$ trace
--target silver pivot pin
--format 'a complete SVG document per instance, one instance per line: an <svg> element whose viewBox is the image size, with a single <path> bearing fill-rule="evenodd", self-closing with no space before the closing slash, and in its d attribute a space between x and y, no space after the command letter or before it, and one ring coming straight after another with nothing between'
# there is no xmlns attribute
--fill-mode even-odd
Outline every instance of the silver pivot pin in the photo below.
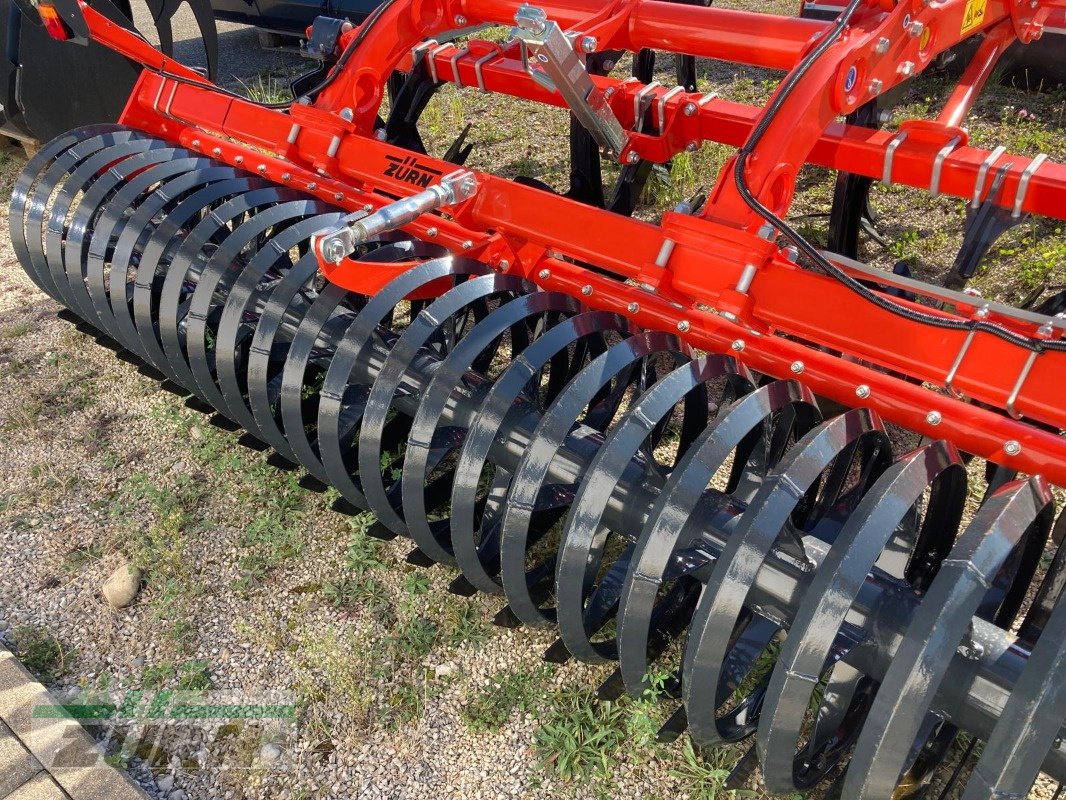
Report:
<svg viewBox="0 0 1066 800"><path fill-rule="evenodd" d="M458 170L443 177L439 183L411 196L386 205L372 213L361 211L348 215L338 227L321 232L315 236L316 246L322 258L329 263L338 264L354 252L358 245L382 233L394 230L408 224L427 212L457 204L472 197L477 189L477 180L470 170Z"/></svg>

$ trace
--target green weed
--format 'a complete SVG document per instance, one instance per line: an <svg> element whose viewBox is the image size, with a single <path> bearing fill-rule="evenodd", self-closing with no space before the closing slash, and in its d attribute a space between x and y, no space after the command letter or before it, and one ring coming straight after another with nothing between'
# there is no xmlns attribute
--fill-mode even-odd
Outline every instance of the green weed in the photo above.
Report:
<svg viewBox="0 0 1066 800"><path fill-rule="evenodd" d="M64 648L59 641L42 626L36 625L24 625L15 629L13 636L13 653L34 676L43 683L48 684L53 682L64 673L68 662L74 651Z"/></svg>
<svg viewBox="0 0 1066 800"><path fill-rule="evenodd" d="M549 666L543 663L533 670L522 670L511 673L499 673L490 678L489 683L468 699L461 712L462 718L469 729L477 731L496 731L503 727L515 713L523 714L529 712L535 705L538 699L545 697L545 684L551 673Z"/></svg>

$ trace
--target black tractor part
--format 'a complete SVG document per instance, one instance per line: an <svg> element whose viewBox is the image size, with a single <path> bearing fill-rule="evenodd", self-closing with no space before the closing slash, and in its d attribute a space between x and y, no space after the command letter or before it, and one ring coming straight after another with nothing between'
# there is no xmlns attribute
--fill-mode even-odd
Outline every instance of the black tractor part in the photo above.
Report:
<svg viewBox="0 0 1066 800"><path fill-rule="evenodd" d="M54 40L47 32L35 7L26 0L0 0L0 42L4 43L0 65L0 134L28 143L48 141L73 127L117 121L130 95L141 67L97 42L73 43ZM207 0L189 0L204 40L209 75L214 76L217 63L217 37ZM125 28L133 30L131 0L88 0L94 9ZM179 5L169 0L151 0L148 5L166 52L170 50L170 20Z"/></svg>

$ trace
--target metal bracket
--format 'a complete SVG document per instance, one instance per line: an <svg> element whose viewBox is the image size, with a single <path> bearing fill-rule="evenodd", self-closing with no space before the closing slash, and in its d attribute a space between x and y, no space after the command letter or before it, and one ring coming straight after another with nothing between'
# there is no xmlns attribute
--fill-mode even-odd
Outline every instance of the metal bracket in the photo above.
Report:
<svg viewBox="0 0 1066 800"><path fill-rule="evenodd" d="M1007 152L1007 147L1000 145L995 148L984 161L979 169L975 184L974 194L971 204L971 208L977 209L981 204L985 186L988 174L991 168L999 158Z"/></svg>
<svg viewBox="0 0 1066 800"><path fill-rule="evenodd" d="M660 133L664 131L666 123L665 118L665 108L668 101L678 94L685 91L684 87L679 85L664 93L659 99L657 105L657 125Z"/></svg>
<svg viewBox="0 0 1066 800"><path fill-rule="evenodd" d="M300 52L303 57L321 61L331 58L336 50L344 23L343 19L320 15L314 18L311 28L310 37L305 48Z"/></svg>
<svg viewBox="0 0 1066 800"><path fill-rule="evenodd" d="M892 180L894 159L896 151L901 144L907 139L908 131L899 131L892 139L886 148L882 180L882 184L887 187L891 186L893 182Z"/></svg>
<svg viewBox="0 0 1066 800"><path fill-rule="evenodd" d="M960 141L960 137L956 136L946 145L940 150L935 158L931 176L930 193L933 198L940 196L940 183L944 160L954 151Z"/></svg>
<svg viewBox="0 0 1066 800"><path fill-rule="evenodd" d="M634 130L639 133L643 131L644 116L649 107L650 108L655 90L660 88L661 84L657 81L652 81L639 90L634 97Z"/></svg>
<svg viewBox="0 0 1066 800"><path fill-rule="evenodd" d="M575 50L572 43L557 23L549 20L543 10L524 4L515 15L516 26L511 34L533 51L556 89L562 96L574 115L602 149L616 155L623 151L626 143L626 134L600 90L595 85L584 66L583 60Z"/></svg>
<svg viewBox="0 0 1066 800"><path fill-rule="evenodd" d="M1047 159L1047 154L1041 153L1035 157L1025 169L1020 177L1017 189L1015 203L1013 208L1012 217L1016 219L1020 218L1022 214L1022 208L1028 189L1031 179Z"/></svg>
<svg viewBox="0 0 1066 800"><path fill-rule="evenodd" d="M314 238L314 247L320 258L329 264L338 264L354 252L358 245L382 233L394 230L408 224L427 212L466 201L476 193L477 183L474 173L468 170L458 170L443 177L440 183L414 195L391 203L370 214L364 211L356 212L344 218L338 227L320 232Z"/></svg>

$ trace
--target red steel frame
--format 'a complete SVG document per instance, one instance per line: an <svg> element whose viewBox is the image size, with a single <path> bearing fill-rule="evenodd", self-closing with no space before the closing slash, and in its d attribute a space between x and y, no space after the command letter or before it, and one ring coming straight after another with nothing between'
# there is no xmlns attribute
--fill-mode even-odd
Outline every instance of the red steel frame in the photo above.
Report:
<svg viewBox="0 0 1066 800"><path fill-rule="evenodd" d="M427 215L407 229L552 289L580 296L591 307L623 313L650 329L673 330L696 349L733 351L752 368L779 377L797 376L817 392L843 403L869 405L887 419L999 463L1066 483L1066 405L1061 400L1066 352L1045 350L1038 355L990 334L933 328L878 308L834 279L798 268L776 244L759 235L764 223L740 197L730 161L699 217L670 212L656 225L620 216L488 174L477 173L477 194L444 215ZM798 170L807 162L881 179L891 152L891 180L971 199L990 153L970 146L961 124L1002 49L1066 19L1066 0L867 0L845 31L799 80L745 163L747 183L758 200L782 217L788 212ZM361 34L358 52L313 103L274 111L221 92L82 4L93 37L147 66L123 115L123 122L352 209L379 207L417 189L386 173L387 156L410 155L373 137L373 124L389 73L410 65L411 50L427 39L459 26L511 22L520 4L515 0L407 0L386 6L371 30L346 34L342 46ZM536 4L565 29L596 38L598 49L655 48L784 69L792 69L828 30L830 23L647 0L554 0ZM937 54L980 31L985 42L937 121L909 121L896 134L845 125L837 119L927 65ZM703 140L744 145L764 110L680 91L667 99L659 135L629 133L620 161L631 153L659 162ZM440 78L476 87L475 61L496 52L481 70L485 89L561 106L561 99L532 80L514 48L473 40L453 63L454 48L437 52L435 66ZM1066 214L1066 166L1045 161L1029 179L1021 210L1062 219ZM1063 328L1041 331L1039 322L1008 311L956 302L952 311L920 310L957 319L978 317L1029 337L1062 338ZM356 291L371 293L406 266L321 263L328 279ZM632 128L636 82L595 78L623 127ZM1019 196L1031 158L1004 154L994 167L1009 165L999 201L1010 207ZM1017 411L1040 427L997 413L1018 384ZM445 174L455 167L419 154L418 163ZM983 405L961 401L942 389L955 366L952 389ZM749 289L736 291L742 271L756 269ZM590 262L613 275L581 267Z"/></svg>

